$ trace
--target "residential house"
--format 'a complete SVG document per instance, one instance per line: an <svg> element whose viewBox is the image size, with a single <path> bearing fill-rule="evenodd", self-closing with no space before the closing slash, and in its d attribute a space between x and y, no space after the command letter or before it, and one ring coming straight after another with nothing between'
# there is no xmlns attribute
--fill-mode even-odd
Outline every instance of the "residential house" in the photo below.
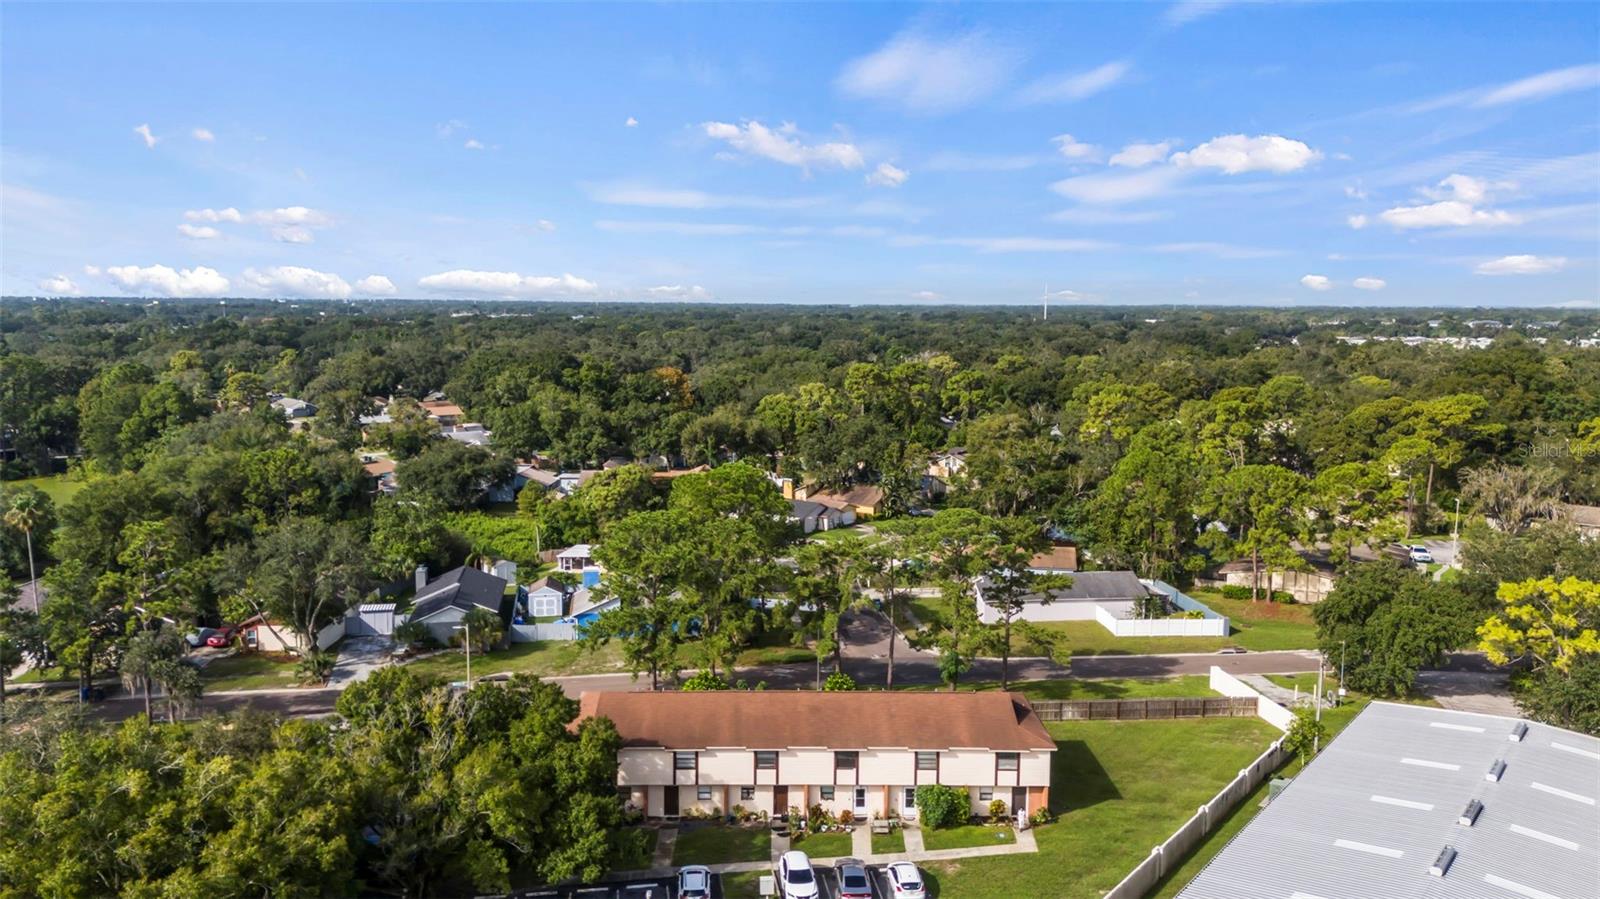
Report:
<svg viewBox="0 0 1600 899"><path fill-rule="evenodd" d="M464 412L458 405L444 400L425 400L419 404L432 420L437 421L443 429L454 425L464 417Z"/></svg>
<svg viewBox="0 0 1600 899"><path fill-rule="evenodd" d="M418 586L408 621L424 624L435 639L442 643L448 643L467 613L475 608L485 609L499 616L503 624L510 624L514 597L506 595L507 580L470 567L461 566ZM426 567L418 567L417 580L424 581L427 575Z"/></svg>
<svg viewBox="0 0 1600 899"><path fill-rule="evenodd" d="M553 487L561 496L569 496L599 473L599 469L584 469L574 472L560 472Z"/></svg>
<svg viewBox="0 0 1600 899"><path fill-rule="evenodd" d="M1156 594L1131 571L1081 571L1072 573L1072 586L1023 596L1024 609L1018 617L1026 621L1097 620L1096 608L1102 609L1114 618L1131 618L1140 600ZM986 624L1000 620L1000 613L986 601L985 593L989 586L988 581L980 579L976 591L976 602L979 619Z"/></svg>
<svg viewBox="0 0 1600 899"><path fill-rule="evenodd" d="M819 503L841 511L848 509L853 513L856 519L872 518L881 513L884 500L884 491L880 487L873 485L854 485L843 491L833 491L811 492L808 487L796 491L795 498Z"/></svg>
<svg viewBox="0 0 1600 899"><path fill-rule="evenodd" d="M587 544L579 544L556 553L555 559L557 570L578 575L580 586L587 587L597 586L604 569L593 559L591 546Z"/></svg>
<svg viewBox="0 0 1600 899"><path fill-rule="evenodd" d="M264 614L258 614L238 623L236 627L237 636L248 650L265 652L303 654L307 649L303 639L293 629L272 620ZM339 619L324 626L316 635L316 645L318 650L327 650L345 635L345 619Z"/></svg>
<svg viewBox="0 0 1600 899"><path fill-rule="evenodd" d="M369 479L369 488L372 492L392 495L398 491L398 483L396 477L396 463L388 457L368 454L362 457L363 467Z"/></svg>
<svg viewBox="0 0 1600 899"><path fill-rule="evenodd" d="M791 510L788 517L789 522L800 526L802 532L807 534L817 531L824 531L851 525L855 522L855 514L851 508L830 506L822 503L804 500L789 500Z"/></svg>
<svg viewBox="0 0 1600 899"><path fill-rule="evenodd" d="M916 816L916 787L938 783L966 790L972 815L986 815L992 799L1004 800L1009 811L1035 811L1048 805L1054 742L1024 696L1015 693L730 691L726 692L584 692L580 699L580 718L605 717L614 722L623 742L618 754L618 784L632 806L652 817L675 817L689 812L726 813L736 806L782 816L791 807L821 806L834 814L848 810L858 817Z"/></svg>
<svg viewBox="0 0 1600 899"><path fill-rule="evenodd" d="M1329 547L1325 544L1317 547L1294 546L1295 551L1304 565L1298 569L1276 568L1260 563L1260 586L1263 591L1276 591L1290 593L1298 603L1316 603L1322 601L1336 585L1341 565L1332 560ZM1251 560L1247 557L1232 560L1216 568L1205 577L1197 578L1196 583L1208 586L1232 586L1251 587L1253 580ZM1388 559L1410 564L1406 549L1397 545L1375 551L1363 545L1355 548L1349 555L1350 561L1367 562Z"/></svg>
<svg viewBox="0 0 1600 899"><path fill-rule="evenodd" d="M709 465L702 464L689 468L668 468L652 471L651 478L656 481L670 481L682 475L703 473L711 470Z"/></svg>
<svg viewBox="0 0 1600 899"><path fill-rule="evenodd" d="M476 446L489 446L493 434L480 423L464 423L447 427L442 430L443 436L464 444Z"/></svg>
<svg viewBox="0 0 1600 899"><path fill-rule="evenodd" d="M1071 543L1057 543L1047 550L1032 556L1027 570L1037 574L1070 574L1076 572L1079 564L1077 546Z"/></svg>
<svg viewBox="0 0 1600 899"><path fill-rule="evenodd" d="M954 447L932 455L926 471L927 474L947 482L964 472L966 451L964 447Z"/></svg>
<svg viewBox="0 0 1600 899"><path fill-rule="evenodd" d="M1557 511L1558 516L1574 525L1584 539L1590 540L1600 539L1600 506L1561 504Z"/></svg>
<svg viewBox="0 0 1600 899"><path fill-rule="evenodd" d="M620 599L613 597L602 598L592 589L593 585L585 585L577 588L570 594L567 615L562 621L582 626L592 622L604 613L620 607Z"/></svg>
<svg viewBox="0 0 1600 899"><path fill-rule="evenodd" d="M282 396L271 401L272 407L280 411L289 419L295 419L311 417L317 413L317 407L312 403L292 397Z"/></svg>

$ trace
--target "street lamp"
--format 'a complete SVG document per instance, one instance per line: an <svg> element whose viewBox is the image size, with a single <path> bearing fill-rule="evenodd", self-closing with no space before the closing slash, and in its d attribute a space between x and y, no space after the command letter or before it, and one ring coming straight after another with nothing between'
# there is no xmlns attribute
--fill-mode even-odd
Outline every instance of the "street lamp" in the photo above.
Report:
<svg viewBox="0 0 1600 899"><path fill-rule="evenodd" d="M1453 529L1453 541L1451 565L1458 569L1460 568L1459 557L1459 528L1461 497L1458 495L1455 500L1455 519Z"/></svg>
<svg viewBox="0 0 1600 899"><path fill-rule="evenodd" d="M471 649L470 624L464 623L463 624L454 626L452 630L457 630L464 631L464 644L466 652L466 686L470 691L472 683L470 661Z"/></svg>

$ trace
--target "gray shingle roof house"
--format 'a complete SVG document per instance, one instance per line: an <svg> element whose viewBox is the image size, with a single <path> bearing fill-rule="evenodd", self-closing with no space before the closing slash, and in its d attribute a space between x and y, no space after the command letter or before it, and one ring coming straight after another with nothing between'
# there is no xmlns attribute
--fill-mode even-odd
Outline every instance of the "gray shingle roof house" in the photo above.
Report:
<svg viewBox="0 0 1600 899"><path fill-rule="evenodd" d="M1388 899L1579 899L1600 893L1600 739L1519 719L1399 704L1372 703L1199 873L1178 899L1284 899L1288 897L1384 897Z"/></svg>
<svg viewBox="0 0 1600 899"><path fill-rule="evenodd" d="M437 618L452 610L458 613L455 617L460 617L475 607L484 608L508 620L509 599L505 593L506 580L471 567L462 566L452 570L427 583L417 594L409 620L419 622Z"/></svg>

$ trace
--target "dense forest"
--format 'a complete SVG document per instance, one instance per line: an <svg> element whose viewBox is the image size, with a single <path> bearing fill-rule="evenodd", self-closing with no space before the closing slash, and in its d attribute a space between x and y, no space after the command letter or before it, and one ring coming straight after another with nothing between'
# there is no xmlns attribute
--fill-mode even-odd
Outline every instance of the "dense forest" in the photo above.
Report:
<svg viewBox="0 0 1600 899"><path fill-rule="evenodd" d="M696 668L686 687L722 687L741 650L777 633L838 670L840 620L870 590L894 603L907 578L939 586L956 614L925 636L952 687L975 656L1010 658L1018 597L1051 584L1026 572L1026 560L1051 537L1075 540L1087 564L1185 584L1220 563L1245 557L1256 570L1300 565L1295 548L1320 543L1342 564L1358 549L1450 532L1461 509L1465 567L1449 583L1385 565L1367 565L1315 610L1324 651L1347 650L1352 684L1377 696L1409 693L1417 668L1460 646L1481 645L1496 661L1520 661L1519 694L1529 713L1568 726L1600 731L1600 548L1557 514L1564 504L1600 504L1600 315L1573 312L1199 309L1001 309L373 303L136 303L8 300L0 310L1 607L17 596L14 585L40 575L49 598L0 614L0 671L27 657L88 684L111 671L131 687L154 683L177 712L201 692L175 633L266 612L305 639L376 589L414 570L502 558L535 566L541 549L592 541L620 607L586 632L585 648L620 642L629 669L655 683ZM401 698L379 711L369 690L340 699L353 730L295 723L201 730L192 742L132 721L114 734L77 730L36 709L27 735L0 745L0 819L84 792L113 776L150 783L155 795L185 796L211 760L280 794L287 765L316 780L328 766L353 765L379 785L405 765L432 765L442 783L468 783L495 759L565 742L572 710L537 684L482 712L398 674L377 684ZM502 888L514 872L504 848L613 822L595 760L607 736L579 732L586 776L551 788L578 801L571 821L528 819L511 795L487 811L427 792L411 798L449 832L400 845L456 853L448 866L400 871L393 846L356 822L412 820L418 809L384 806L363 782L297 811L306 869L263 874L266 892L318 894L295 878L356 858L364 882L415 890L414 876ZM25 884L72 876L60 895L153 894L193 876L226 878L262 853L244 844L264 813L188 796L185 809L116 805L117 822L85 825L83 846L148 814L201 821L216 839L85 861L80 849L31 859ZM771 476L822 491L870 484L884 495L872 538L800 542ZM620 848L599 840L551 858L530 858L531 877L594 873ZM570 497L535 488L486 508L519 468L589 472ZM493 434L486 444L448 439L419 403L445 398ZM396 491L378 490L362 459L376 451L395 461ZM1001 622L984 626L972 614L972 583L984 577ZM60 505L26 479L62 472L78 489ZM930 458L959 449L962 464L930 495ZM293 421L273 404L290 397L315 405L315 415ZM23 865L27 845L0 836L0 862ZM309 651L305 676L325 678L332 659ZM1435 338L1480 338L1472 348ZM318 851L318 833L343 835Z"/></svg>

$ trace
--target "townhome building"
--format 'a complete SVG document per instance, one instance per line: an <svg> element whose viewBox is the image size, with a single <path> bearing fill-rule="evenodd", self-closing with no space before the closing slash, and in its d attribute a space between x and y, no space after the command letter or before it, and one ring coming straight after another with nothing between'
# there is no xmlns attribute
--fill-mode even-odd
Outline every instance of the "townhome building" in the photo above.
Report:
<svg viewBox="0 0 1600 899"><path fill-rule="evenodd" d="M916 817L916 788L925 784L942 784L967 790L973 815L986 815L993 799L1005 801L1008 812L1033 812L1048 805L1052 754L1057 747L1024 695L1009 693L895 693L891 692L725 691L717 692L619 692L583 693L580 717L602 716L614 722L622 738L617 784L629 803L651 817L673 817L691 812L726 813L736 806L770 815L819 805L835 814L849 810L855 817Z"/></svg>

